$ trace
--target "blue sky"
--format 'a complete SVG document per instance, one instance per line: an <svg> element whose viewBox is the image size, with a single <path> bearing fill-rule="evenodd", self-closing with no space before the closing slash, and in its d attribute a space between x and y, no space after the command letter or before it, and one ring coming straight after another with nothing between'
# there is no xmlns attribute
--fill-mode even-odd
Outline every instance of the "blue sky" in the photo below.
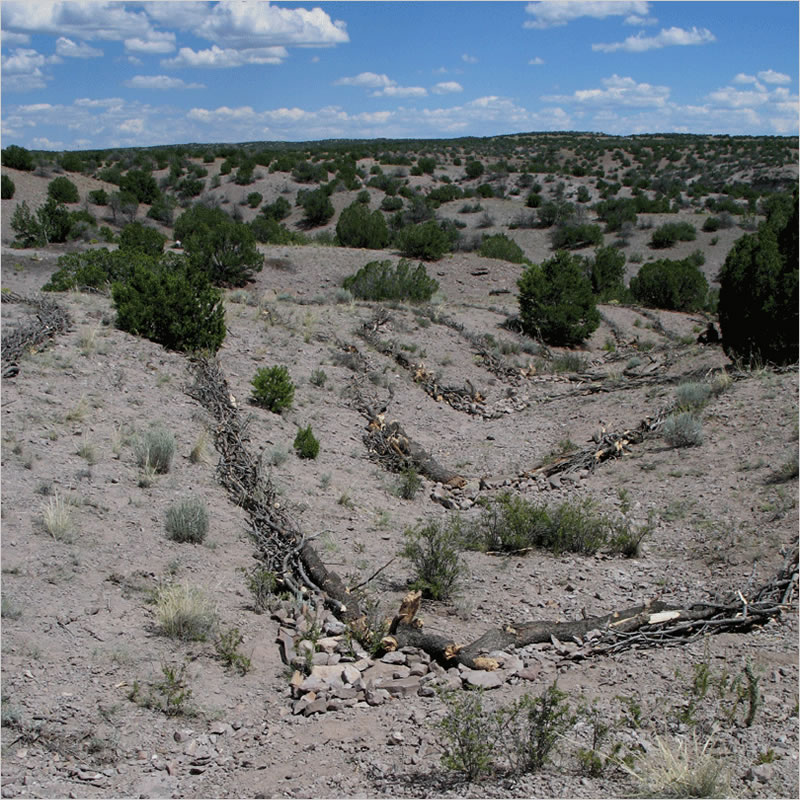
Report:
<svg viewBox="0 0 800 800"><path fill-rule="evenodd" d="M0 6L2 25L2 144L52 150L205 142L338 138L486 136L517 132L573 130L621 134L665 132L790 135L798 134L798 2L789 2L361 2L259 2L252 0L213 2L4 2Z"/></svg>

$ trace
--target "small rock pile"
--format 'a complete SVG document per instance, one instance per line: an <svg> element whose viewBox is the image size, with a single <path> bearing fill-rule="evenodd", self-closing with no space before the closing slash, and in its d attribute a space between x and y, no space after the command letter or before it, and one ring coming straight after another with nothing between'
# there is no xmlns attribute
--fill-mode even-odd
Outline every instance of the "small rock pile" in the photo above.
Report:
<svg viewBox="0 0 800 800"><path fill-rule="evenodd" d="M495 650L487 655L500 666L493 670L470 669L463 665L446 668L431 659L427 653L415 647L407 647L385 654L378 659L372 658L347 634L344 624L320 606L311 612L306 605L298 611L285 601L272 615L280 624L277 640L285 663L294 669L290 682L293 714L308 716L346 708L379 706L394 699L416 695L424 697L436 696L437 691L467 687L489 689L498 688L508 681L536 680L542 668L538 662L527 664L517 655Z"/></svg>

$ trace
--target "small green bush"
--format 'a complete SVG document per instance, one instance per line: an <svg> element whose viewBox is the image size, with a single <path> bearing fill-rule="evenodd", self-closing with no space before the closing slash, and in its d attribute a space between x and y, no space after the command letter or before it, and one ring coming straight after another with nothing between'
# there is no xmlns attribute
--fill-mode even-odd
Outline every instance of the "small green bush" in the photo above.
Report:
<svg viewBox="0 0 800 800"><path fill-rule="evenodd" d="M103 188L89 191L88 194L88 199L92 204L103 206L108 205L109 199L109 195Z"/></svg>
<svg viewBox="0 0 800 800"><path fill-rule="evenodd" d="M401 475L397 488L397 493L402 499L413 500L422 485L422 480L416 470L412 467L408 467Z"/></svg>
<svg viewBox="0 0 800 800"><path fill-rule="evenodd" d="M600 226L592 224L564 224L555 229L550 236L553 250L566 249L579 249L591 246L602 245L603 237Z"/></svg>
<svg viewBox="0 0 800 800"><path fill-rule="evenodd" d="M439 260L450 248L450 240L446 232L433 219L420 224L409 225L399 230L396 235L396 243L402 255L408 258L417 258L427 261Z"/></svg>
<svg viewBox="0 0 800 800"><path fill-rule="evenodd" d="M138 466L145 470L151 470L157 474L164 474L169 472L175 450L175 440L173 434L161 426L156 425L136 440L135 450Z"/></svg>
<svg viewBox="0 0 800 800"><path fill-rule="evenodd" d="M3 149L0 158L3 166L13 169L24 171L32 171L35 166L32 153L25 148L17 145L12 145Z"/></svg>
<svg viewBox="0 0 800 800"><path fill-rule="evenodd" d="M357 201L344 209L341 213L336 226L336 234L340 245L347 247L375 249L383 249L389 242L389 232L384 215L378 210L370 212L367 206Z"/></svg>
<svg viewBox="0 0 800 800"><path fill-rule="evenodd" d="M50 182L47 189L48 197L60 203L77 203L80 199L79 193L76 185L71 180L61 175Z"/></svg>
<svg viewBox="0 0 800 800"><path fill-rule="evenodd" d="M483 236L478 252L481 256L489 258L501 259L513 263L520 264L526 261L524 252L520 246L512 239L501 233L489 236Z"/></svg>
<svg viewBox="0 0 800 800"><path fill-rule="evenodd" d="M248 224L258 242L264 243L285 245L290 244L306 244L307 240L306 236L299 232L291 231L275 219L271 217L263 216L258 216Z"/></svg>
<svg viewBox="0 0 800 800"><path fill-rule="evenodd" d="M252 400L255 404L265 408L276 414L291 407L294 397L295 387L290 378L288 370L285 366L276 366L268 368L259 368L251 382L253 387Z"/></svg>
<svg viewBox="0 0 800 800"><path fill-rule="evenodd" d="M678 241L694 241L696 238L696 228L688 222L666 223L656 229L652 235L650 242L650 246L655 249L662 249L671 247Z"/></svg>
<svg viewBox="0 0 800 800"><path fill-rule="evenodd" d="M393 268L390 260L369 262L357 272L344 280L343 288L351 292L354 297L367 300L409 300L415 302L425 302L440 288L438 282L429 276L422 262L412 271L410 262L402 258Z"/></svg>
<svg viewBox="0 0 800 800"><path fill-rule="evenodd" d="M334 216L335 210L327 193L322 188L304 193L300 204L303 208L305 213L304 222L309 227L314 227L324 225Z"/></svg>
<svg viewBox="0 0 800 800"><path fill-rule="evenodd" d="M15 193L15 185L12 179L8 176L4 174L0 179L0 199L12 199Z"/></svg>
<svg viewBox="0 0 800 800"><path fill-rule="evenodd" d="M702 421L693 413L688 411L684 411L679 413L670 415L665 421L662 427L662 436L669 445L675 448L680 448L700 445L703 441Z"/></svg>
<svg viewBox="0 0 800 800"><path fill-rule="evenodd" d="M247 195L247 202L250 208L257 208L261 203L263 199L263 195L258 192L252 192Z"/></svg>
<svg viewBox="0 0 800 800"><path fill-rule="evenodd" d="M381 210L389 212L397 211L403 208L403 200L399 197L385 196L382 201L380 206Z"/></svg>
<svg viewBox="0 0 800 800"><path fill-rule="evenodd" d="M436 726L443 736L441 763L445 768L462 774L467 781L473 781L492 772L496 748L501 731L502 714L489 712L484 706L484 694L482 689L472 692L455 691L442 694L442 699L448 709L444 717Z"/></svg>
<svg viewBox="0 0 800 800"><path fill-rule="evenodd" d="M156 258L162 254L166 238L163 234L153 228L146 226L137 221L127 224L121 231L119 239L119 250L130 251L134 250Z"/></svg>
<svg viewBox="0 0 800 800"><path fill-rule="evenodd" d="M445 523L432 522L427 525L407 529L404 533L405 543L400 553L410 562L415 570L411 585L413 589L422 591L424 596L436 600L446 600L453 596L466 572L466 566L461 555L462 535L460 520L456 520Z"/></svg>
<svg viewBox="0 0 800 800"><path fill-rule="evenodd" d="M67 291L86 288L103 290L108 288L113 282L126 280L130 270L130 258L122 251L110 251L104 248L79 252L66 254L59 257L57 263L59 268L42 288L42 291Z"/></svg>
<svg viewBox="0 0 800 800"><path fill-rule="evenodd" d="M198 498L187 498L174 504L167 510L165 527L168 538L174 541L183 543L188 542L198 544L203 542L207 534L209 525L208 513L204 502Z"/></svg>
<svg viewBox="0 0 800 800"><path fill-rule="evenodd" d="M702 227L702 232L715 232L720 229L721 225L721 221L719 217L713 216L709 216L705 221Z"/></svg>
<svg viewBox="0 0 800 800"><path fill-rule="evenodd" d="M685 311L693 311L704 307L708 293L708 282L692 257L678 261L663 259L647 263L641 267L638 273L630 280L630 290L635 299L644 305L668 310Z"/></svg>
<svg viewBox="0 0 800 800"><path fill-rule="evenodd" d="M312 460L317 458L320 448L320 444L314 435L310 424L305 427L299 428L293 443L293 447L301 459L308 459Z"/></svg>

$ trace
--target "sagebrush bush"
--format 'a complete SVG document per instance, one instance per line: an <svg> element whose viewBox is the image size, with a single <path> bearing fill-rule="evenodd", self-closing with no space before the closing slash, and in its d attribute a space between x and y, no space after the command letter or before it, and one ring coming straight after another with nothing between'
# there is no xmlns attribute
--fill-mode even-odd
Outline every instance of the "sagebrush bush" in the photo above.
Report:
<svg viewBox="0 0 800 800"><path fill-rule="evenodd" d="M156 591L154 599L157 619L160 629L165 635L188 641L204 641L216 627L217 619L215 608L204 592L197 587L185 583L164 586Z"/></svg>
<svg viewBox="0 0 800 800"><path fill-rule="evenodd" d="M319 453L320 448L320 444L314 435L310 424L305 427L300 427L293 442L293 446L298 456L302 459L316 459Z"/></svg>
<svg viewBox="0 0 800 800"><path fill-rule="evenodd" d="M462 539L461 525L457 519L446 523L433 522L426 525L407 529L404 533L405 543L401 552L404 558L410 561L414 570L412 588L422 591L424 596L436 600L446 600L453 596L466 572L466 565L461 555Z"/></svg>
<svg viewBox="0 0 800 800"><path fill-rule="evenodd" d="M175 450L175 439L173 434L160 425L156 425L138 438L135 443L135 450L138 466L145 470L151 470L157 474L164 474L169 472Z"/></svg>
<svg viewBox="0 0 800 800"><path fill-rule="evenodd" d="M425 302L440 288L438 282L429 276L422 262L413 271L410 262L402 258L394 267L389 260L369 262L356 273L346 278L343 283L343 288L351 292L354 297L367 300L408 300L416 302Z"/></svg>
<svg viewBox="0 0 800 800"><path fill-rule="evenodd" d="M703 441L702 421L693 412L685 411L677 414L670 415L665 421L662 427L662 436L669 445L676 448L680 448L700 445Z"/></svg>
<svg viewBox="0 0 800 800"><path fill-rule="evenodd" d="M169 254L156 261L140 255L138 261L132 264L125 282L115 282L112 287L112 299L117 312L117 327L159 343L170 349L179 351L218 350L226 335L223 298L221 292L212 286L206 273L193 267L184 257Z"/></svg>
<svg viewBox="0 0 800 800"><path fill-rule="evenodd" d="M275 413L279 413L284 410L290 408L294 399L295 387L289 375L288 369L284 366L277 365L269 368L259 368L251 382L253 387L252 400L255 404L265 408Z"/></svg>
<svg viewBox="0 0 800 800"><path fill-rule="evenodd" d="M205 503L201 499L192 497L176 502L167 510L165 527L168 538L177 542L202 543L207 535L209 524L208 514Z"/></svg>
<svg viewBox="0 0 800 800"><path fill-rule="evenodd" d="M676 389L675 396L676 400L675 404L677 409L684 411L690 411L700 409L705 406L709 399L711 394L711 385L699 382L688 382L679 385Z"/></svg>

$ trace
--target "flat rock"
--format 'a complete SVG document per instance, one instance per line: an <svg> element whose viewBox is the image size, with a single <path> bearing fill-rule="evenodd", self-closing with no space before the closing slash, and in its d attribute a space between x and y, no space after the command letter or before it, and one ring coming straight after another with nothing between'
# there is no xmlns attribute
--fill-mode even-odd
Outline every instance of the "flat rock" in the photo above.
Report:
<svg viewBox="0 0 800 800"><path fill-rule="evenodd" d="M462 679L469 685L476 688L490 689L500 687L504 682L504 677L500 672L496 671L489 672L484 670L466 670L462 675Z"/></svg>
<svg viewBox="0 0 800 800"><path fill-rule="evenodd" d="M518 670L516 674L520 678L524 680L533 681L538 679L541 673L541 666L537 665L529 665L522 669Z"/></svg>
<svg viewBox="0 0 800 800"><path fill-rule="evenodd" d="M402 665L407 663L407 655L401 651L395 651L393 652L389 652L383 655L380 661L387 664Z"/></svg>
<svg viewBox="0 0 800 800"><path fill-rule="evenodd" d="M381 684L381 688L393 695L404 696L416 695L421 686L421 683L418 677L405 677L385 682Z"/></svg>

